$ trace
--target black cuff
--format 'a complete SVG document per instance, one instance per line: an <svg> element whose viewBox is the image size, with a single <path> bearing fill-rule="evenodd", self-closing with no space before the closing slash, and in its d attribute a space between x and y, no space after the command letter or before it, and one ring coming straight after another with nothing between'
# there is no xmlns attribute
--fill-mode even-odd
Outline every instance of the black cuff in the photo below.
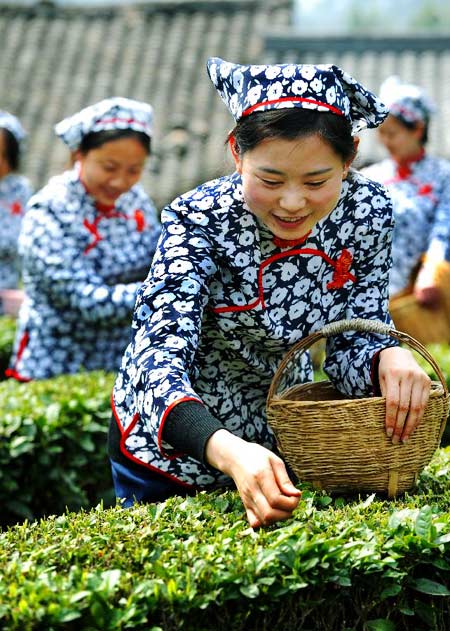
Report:
<svg viewBox="0 0 450 631"><path fill-rule="evenodd" d="M220 429L224 429L224 427L207 409L204 405L196 401L186 401L176 405L171 411L167 417L163 428L162 437L163 441L167 443L174 449L194 458L200 462L205 463L205 453L206 444L213 433Z"/></svg>

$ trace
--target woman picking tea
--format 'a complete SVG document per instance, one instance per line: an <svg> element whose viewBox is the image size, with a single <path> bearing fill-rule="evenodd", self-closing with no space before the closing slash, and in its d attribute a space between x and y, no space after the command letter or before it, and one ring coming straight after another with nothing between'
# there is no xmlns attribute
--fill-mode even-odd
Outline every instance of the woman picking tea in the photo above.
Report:
<svg viewBox="0 0 450 631"><path fill-rule="evenodd" d="M236 168L234 173L204 184L176 199L162 212L162 233L149 274L138 295L132 326L132 335L115 384L113 396L114 416L110 429L109 448L116 494L127 506L136 501L159 501L172 495L236 484L251 526L255 527L291 517L301 497L276 449L275 439L265 417L265 402L271 380L282 357L295 342L335 320L361 318L390 321L387 304L392 218L391 202L381 186L350 170L357 146L356 133L364 127L377 127L386 116L386 109L377 98L337 66L293 65L237 65L214 57L208 61L209 77L237 122L228 140ZM390 339L354 332L341 334L328 341L325 369L336 388L350 395L366 395L379 388L386 397L386 431L394 443L407 440L422 417L429 393L430 381L407 350L396 347ZM312 371L308 357L302 356L285 386L312 380Z"/></svg>

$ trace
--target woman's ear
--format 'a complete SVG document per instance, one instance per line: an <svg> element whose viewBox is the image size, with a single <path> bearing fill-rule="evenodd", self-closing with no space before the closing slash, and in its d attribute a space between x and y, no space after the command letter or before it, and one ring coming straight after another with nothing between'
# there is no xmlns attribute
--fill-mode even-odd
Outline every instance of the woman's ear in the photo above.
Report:
<svg viewBox="0 0 450 631"><path fill-rule="evenodd" d="M240 175L242 171L242 161L240 155L238 146L234 135L230 135L228 141L229 146L233 159L235 163L236 170Z"/></svg>

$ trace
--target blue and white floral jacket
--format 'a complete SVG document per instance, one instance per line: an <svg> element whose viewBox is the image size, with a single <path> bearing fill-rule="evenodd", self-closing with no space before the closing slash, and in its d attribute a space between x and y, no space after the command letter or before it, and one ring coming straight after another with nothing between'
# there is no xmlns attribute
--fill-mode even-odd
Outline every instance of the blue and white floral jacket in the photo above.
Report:
<svg viewBox="0 0 450 631"><path fill-rule="evenodd" d="M28 179L21 175L10 173L0 180L0 289L17 288L19 283L20 275L20 259L18 253L18 239L21 225L27 203L32 193L31 185Z"/></svg>
<svg viewBox="0 0 450 631"><path fill-rule="evenodd" d="M391 159L386 159L362 170L365 175L385 185L392 199L395 224L393 235L392 252L392 268L390 278L390 295L394 294L406 288L410 283L412 274L420 262L422 255L427 255L435 261L450 260L450 162L424 154L423 158L405 166L400 166Z"/></svg>
<svg viewBox="0 0 450 631"><path fill-rule="evenodd" d="M23 265L23 280L26 297L20 311L14 350L8 375L21 380L49 378L57 374L99 369L116 372L130 337L130 325L137 292L150 267L160 230L155 207L140 185L135 185L117 200L115 208L99 209L82 184L77 167L51 179L45 187L30 199L19 240L19 248Z"/></svg>
<svg viewBox="0 0 450 631"><path fill-rule="evenodd" d="M344 182L338 204L331 214L320 221L301 243L280 242L248 209L243 200L240 176L236 173L205 184L175 200L162 213L163 231L149 275L139 292L133 319L132 336L116 381L113 396L114 411L121 434L121 451L126 457L185 485L202 488L231 482L222 473L182 453L176 453L162 438L165 420L174 406L183 401L198 400L232 432L246 439L275 449L275 440L265 418L265 401L271 380L282 357L295 342L331 321L360 317L391 322L387 309L387 299L392 223L391 203L381 186L355 173ZM360 395L372 392L372 365L378 351L393 343L385 338L350 332L330 340L325 368L337 387L350 394ZM289 377L290 384L311 380L312 374L309 356L303 355Z"/></svg>

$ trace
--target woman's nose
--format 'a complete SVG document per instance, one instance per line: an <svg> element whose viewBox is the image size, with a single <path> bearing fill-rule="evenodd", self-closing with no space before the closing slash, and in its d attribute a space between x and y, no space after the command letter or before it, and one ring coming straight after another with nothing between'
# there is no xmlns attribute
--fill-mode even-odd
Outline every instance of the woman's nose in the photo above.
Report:
<svg viewBox="0 0 450 631"><path fill-rule="evenodd" d="M305 205L305 200L304 196L301 191L297 188L292 188L292 189L283 191L280 200L279 204L282 209L292 213L297 211L303 209Z"/></svg>
<svg viewBox="0 0 450 631"><path fill-rule="evenodd" d="M110 181L110 185L119 190L123 191L127 191L130 187L129 179L126 174L120 174L118 173L114 175L114 176Z"/></svg>

